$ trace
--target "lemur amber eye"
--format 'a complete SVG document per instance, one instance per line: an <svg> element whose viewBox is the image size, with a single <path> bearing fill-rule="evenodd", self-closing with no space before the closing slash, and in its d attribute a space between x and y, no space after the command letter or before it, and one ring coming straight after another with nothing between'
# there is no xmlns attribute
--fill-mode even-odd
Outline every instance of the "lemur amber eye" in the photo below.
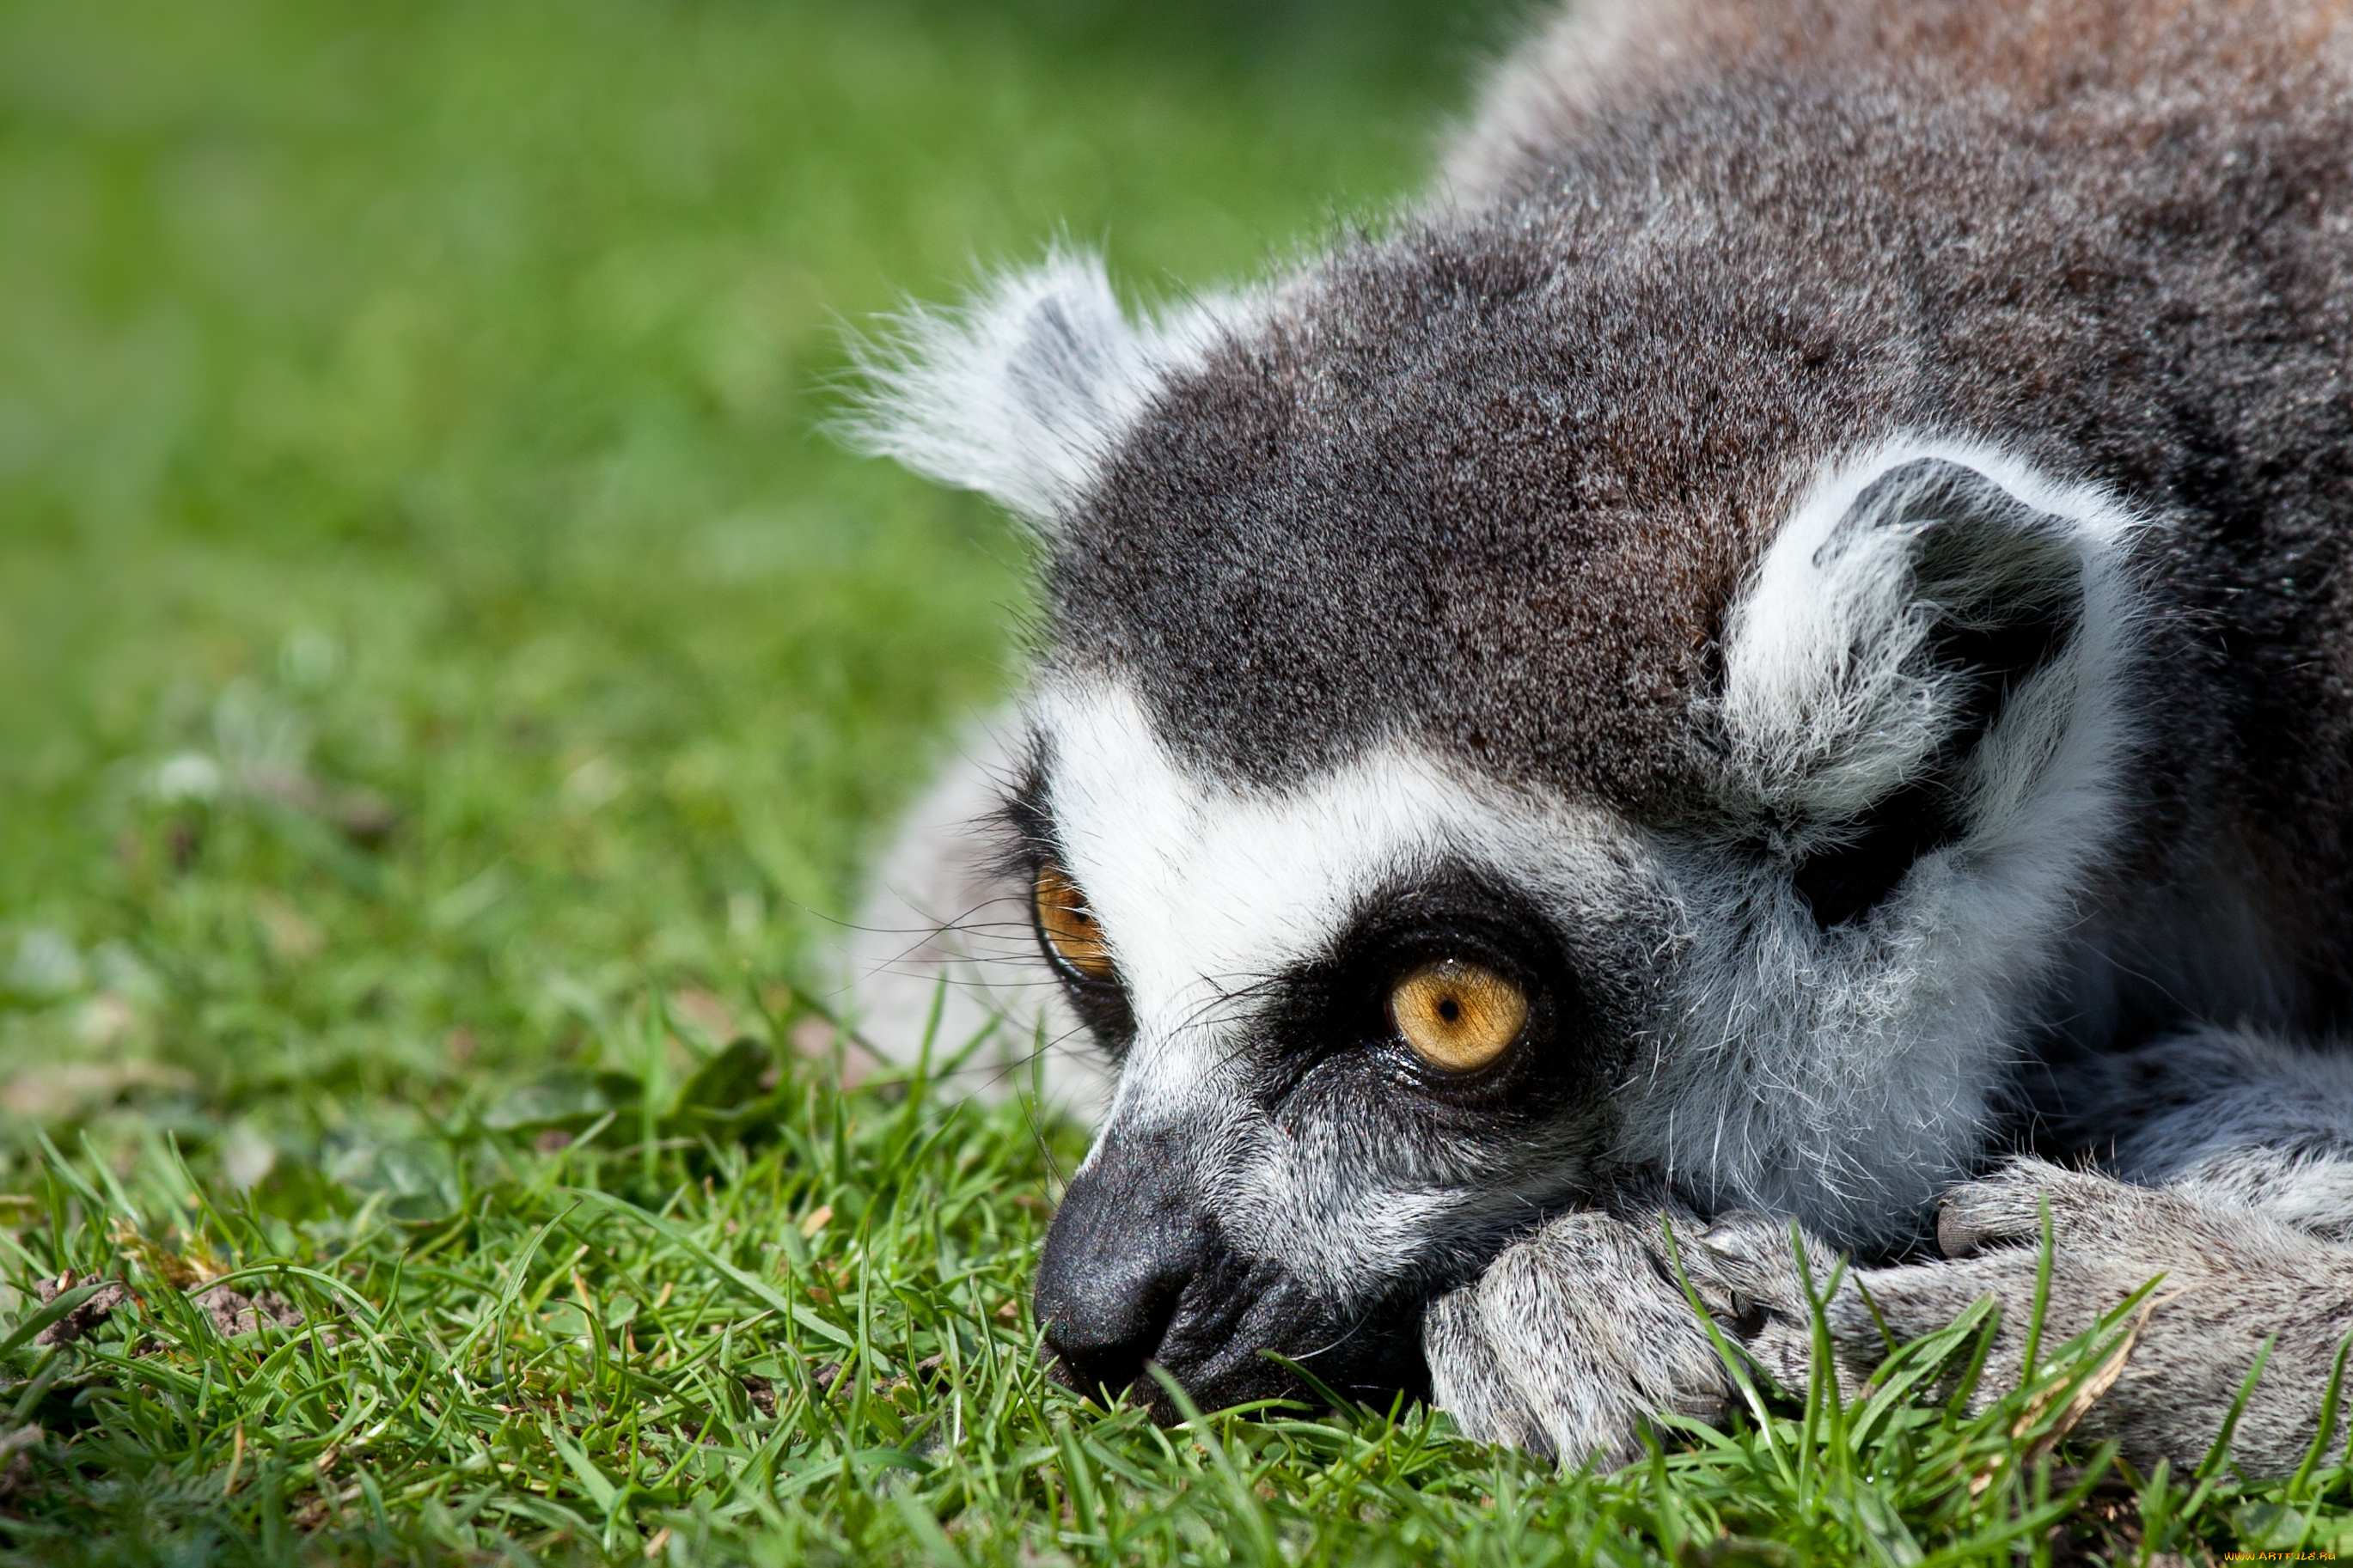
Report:
<svg viewBox="0 0 2353 1568"><path fill-rule="evenodd" d="M1101 927L1087 906L1080 889L1059 867L1050 862L1039 868L1033 897L1038 926L1053 956L1078 978L1092 982L1110 982L1115 978L1116 971Z"/></svg>
<svg viewBox="0 0 2353 1568"><path fill-rule="evenodd" d="M1490 1064L1518 1039L1530 1014L1528 997L1518 985L1490 969L1447 958L1411 971L1395 985L1389 999L1390 1016L1399 1037L1422 1060L1442 1070L1460 1073L1475 1070Z"/></svg>

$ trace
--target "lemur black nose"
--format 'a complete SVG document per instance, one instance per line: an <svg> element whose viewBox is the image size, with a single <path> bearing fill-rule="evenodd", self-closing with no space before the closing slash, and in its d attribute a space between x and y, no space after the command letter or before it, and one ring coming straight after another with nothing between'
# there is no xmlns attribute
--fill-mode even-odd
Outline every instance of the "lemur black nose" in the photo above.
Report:
<svg viewBox="0 0 2353 1568"><path fill-rule="evenodd" d="M1120 1394L1144 1373L1145 1363L1158 1352L1185 1289L1199 1269L1204 1241L1183 1163L1155 1140L1129 1141L1112 1135L1100 1146L1070 1185L1050 1230L1034 1292L1034 1310L1058 1363L1057 1378L1081 1392Z"/></svg>

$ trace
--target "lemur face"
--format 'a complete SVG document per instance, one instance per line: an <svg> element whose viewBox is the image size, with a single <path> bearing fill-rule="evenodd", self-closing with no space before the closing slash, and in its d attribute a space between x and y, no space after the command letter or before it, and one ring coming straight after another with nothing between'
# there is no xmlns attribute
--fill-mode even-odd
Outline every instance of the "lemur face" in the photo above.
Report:
<svg viewBox="0 0 2353 1568"><path fill-rule="evenodd" d="M1039 1285L1039 1310L1064 1363L1082 1386L1126 1387L1154 1356L1206 1401L1223 1404L1291 1387L1264 1349L1294 1357L1331 1385L1365 1392L1411 1381L1410 1315L1430 1283L1474 1267L1504 1233L1599 1190L1618 1121L1613 1102L1659 1007L1655 981L1679 937L1672 888L1652 849L1611 814L1514 793L1410 742L1385 745L1280 794L1248 791L1205 774L1161 743L1137 691L1113 678L1073 678L1041 692L1035 708L1036 766L1009 810L1034 897L1040 946L1093 1033L1120 1064L1117 1094L1102 1134L1063 1200Z"/></svg>
<svg viewBox="0 0 2353 1568"><path fill-rule="evenodd" d="M1139 331L1123 321L1098 271L1066 260L1010 284L968 319L919 321L910 356L884 366L871 444L1026 510L1047 535L1048 635L1030 705L1031 762L1006 809L1014 870L1029 884L1039 950L1119 1074L1115 1100L1053 1224L1038 1284L1038 1316L1072 1383L1124 1388L1157 1360L1206 1407L1299 1388L1273 1352L1342 1393L1411 1385L1418 1309L1545 1215L1641 1190L1706 1208L1761 1205L1849 1246L1894 1245L1977 1153L2087 865L2109 827L2124 758L2117 695L2133 644L2127 517L2097 492L2056 482L1987 437L1905 434L1869 353L1736 320L1744 294L1700 277L1649 309L1742 363L1702 368L1660 334L1599 342L1611 279L1421 236L1342 258L1282 294Z"/></svg>

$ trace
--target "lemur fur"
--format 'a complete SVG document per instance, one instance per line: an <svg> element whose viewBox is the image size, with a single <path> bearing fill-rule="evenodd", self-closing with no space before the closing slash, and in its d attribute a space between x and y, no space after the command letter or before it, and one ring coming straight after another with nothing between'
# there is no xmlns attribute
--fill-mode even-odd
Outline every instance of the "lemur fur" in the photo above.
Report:
<svg viewBox="0 0 2353 1568"><path fill-rule="evenodd" d="M1660 1258L1658 1215L1671 1214L1755 1353L1799 1370L1783 1224L1850 1253L1898 1326L1925 1331L1991 1290L2014 1364L2035 1275L2027 1219L2046 1196L2056 1219L2055 1330L2069 1331L2155 1274L2195 1287L2158 1310L2094 1420L2137 1458L2197 1458L2266 1334L2281 1338L2237 1448L2252 1468L2295 1465L2353 1304L2353 1068L2337 1045L2353 969L2353 0L2190 5L2187 0L1594 0L1555 20L1500 68L1421 207L1261 287L1134 322L1092 259L1062 252L878 350L862 442L1005 502L1042 541L1044 621L994 848L952 849L936 819L893 874L932 916L1032 941L1031 884L1093 921L1046 1026L1083 1022L1112 1066L1108 1103L1049 1237L1037 1304L1065 1378L1120 1389L1157 1359L1206 1406L1293 1389L1273 1349L1346 1390L1426 1386L1469 1430L1576 1459L1631 1453L1646 1413L1720 1405L1725 1374ZM1525 1005L1514 1043L1478 1071L1440 1070L1407 1046L1399 977L1468 963ZM1025 1009L1049 968L950 933L924 959L986 962ZM1878 1329L1841 1300L1839 1353L1867 1369Z"/></svg>

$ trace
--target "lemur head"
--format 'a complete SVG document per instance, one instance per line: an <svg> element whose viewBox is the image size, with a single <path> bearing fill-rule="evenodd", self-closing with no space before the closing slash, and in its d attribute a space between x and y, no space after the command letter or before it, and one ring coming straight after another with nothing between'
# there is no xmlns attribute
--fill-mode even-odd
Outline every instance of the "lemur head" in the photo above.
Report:
<svg viewBox="0 0 2353 1568"><path fill-rule="evenodd" d="M867 444L1022 512L1046 542L1047 621L1029 702L1030 761L1006 809L1043 952L1119 1073L1114 1101L1054 1221L1037 1288L1038 1314L1073 1383L1124 1387L1157 1359L1207 1406L1295 1388L1272 1351L1343 1391L1410 1384L1417 1308L1542 1216L1640 1187L1704 1209L1752 1205L1865 1248L1912 1236L1933 1192L1974 1159L2121 784L2128 518L2102 494L2037 469L2015 433L1913 427L1921 402L1859 294L1768 299L1689 269L1630 280L1570 247L1424 230L1356 247L1277 290L1137 324L1124 317L1096 263L1061 255L958 313L917 317L903 353L879 365Z"/></svg>

